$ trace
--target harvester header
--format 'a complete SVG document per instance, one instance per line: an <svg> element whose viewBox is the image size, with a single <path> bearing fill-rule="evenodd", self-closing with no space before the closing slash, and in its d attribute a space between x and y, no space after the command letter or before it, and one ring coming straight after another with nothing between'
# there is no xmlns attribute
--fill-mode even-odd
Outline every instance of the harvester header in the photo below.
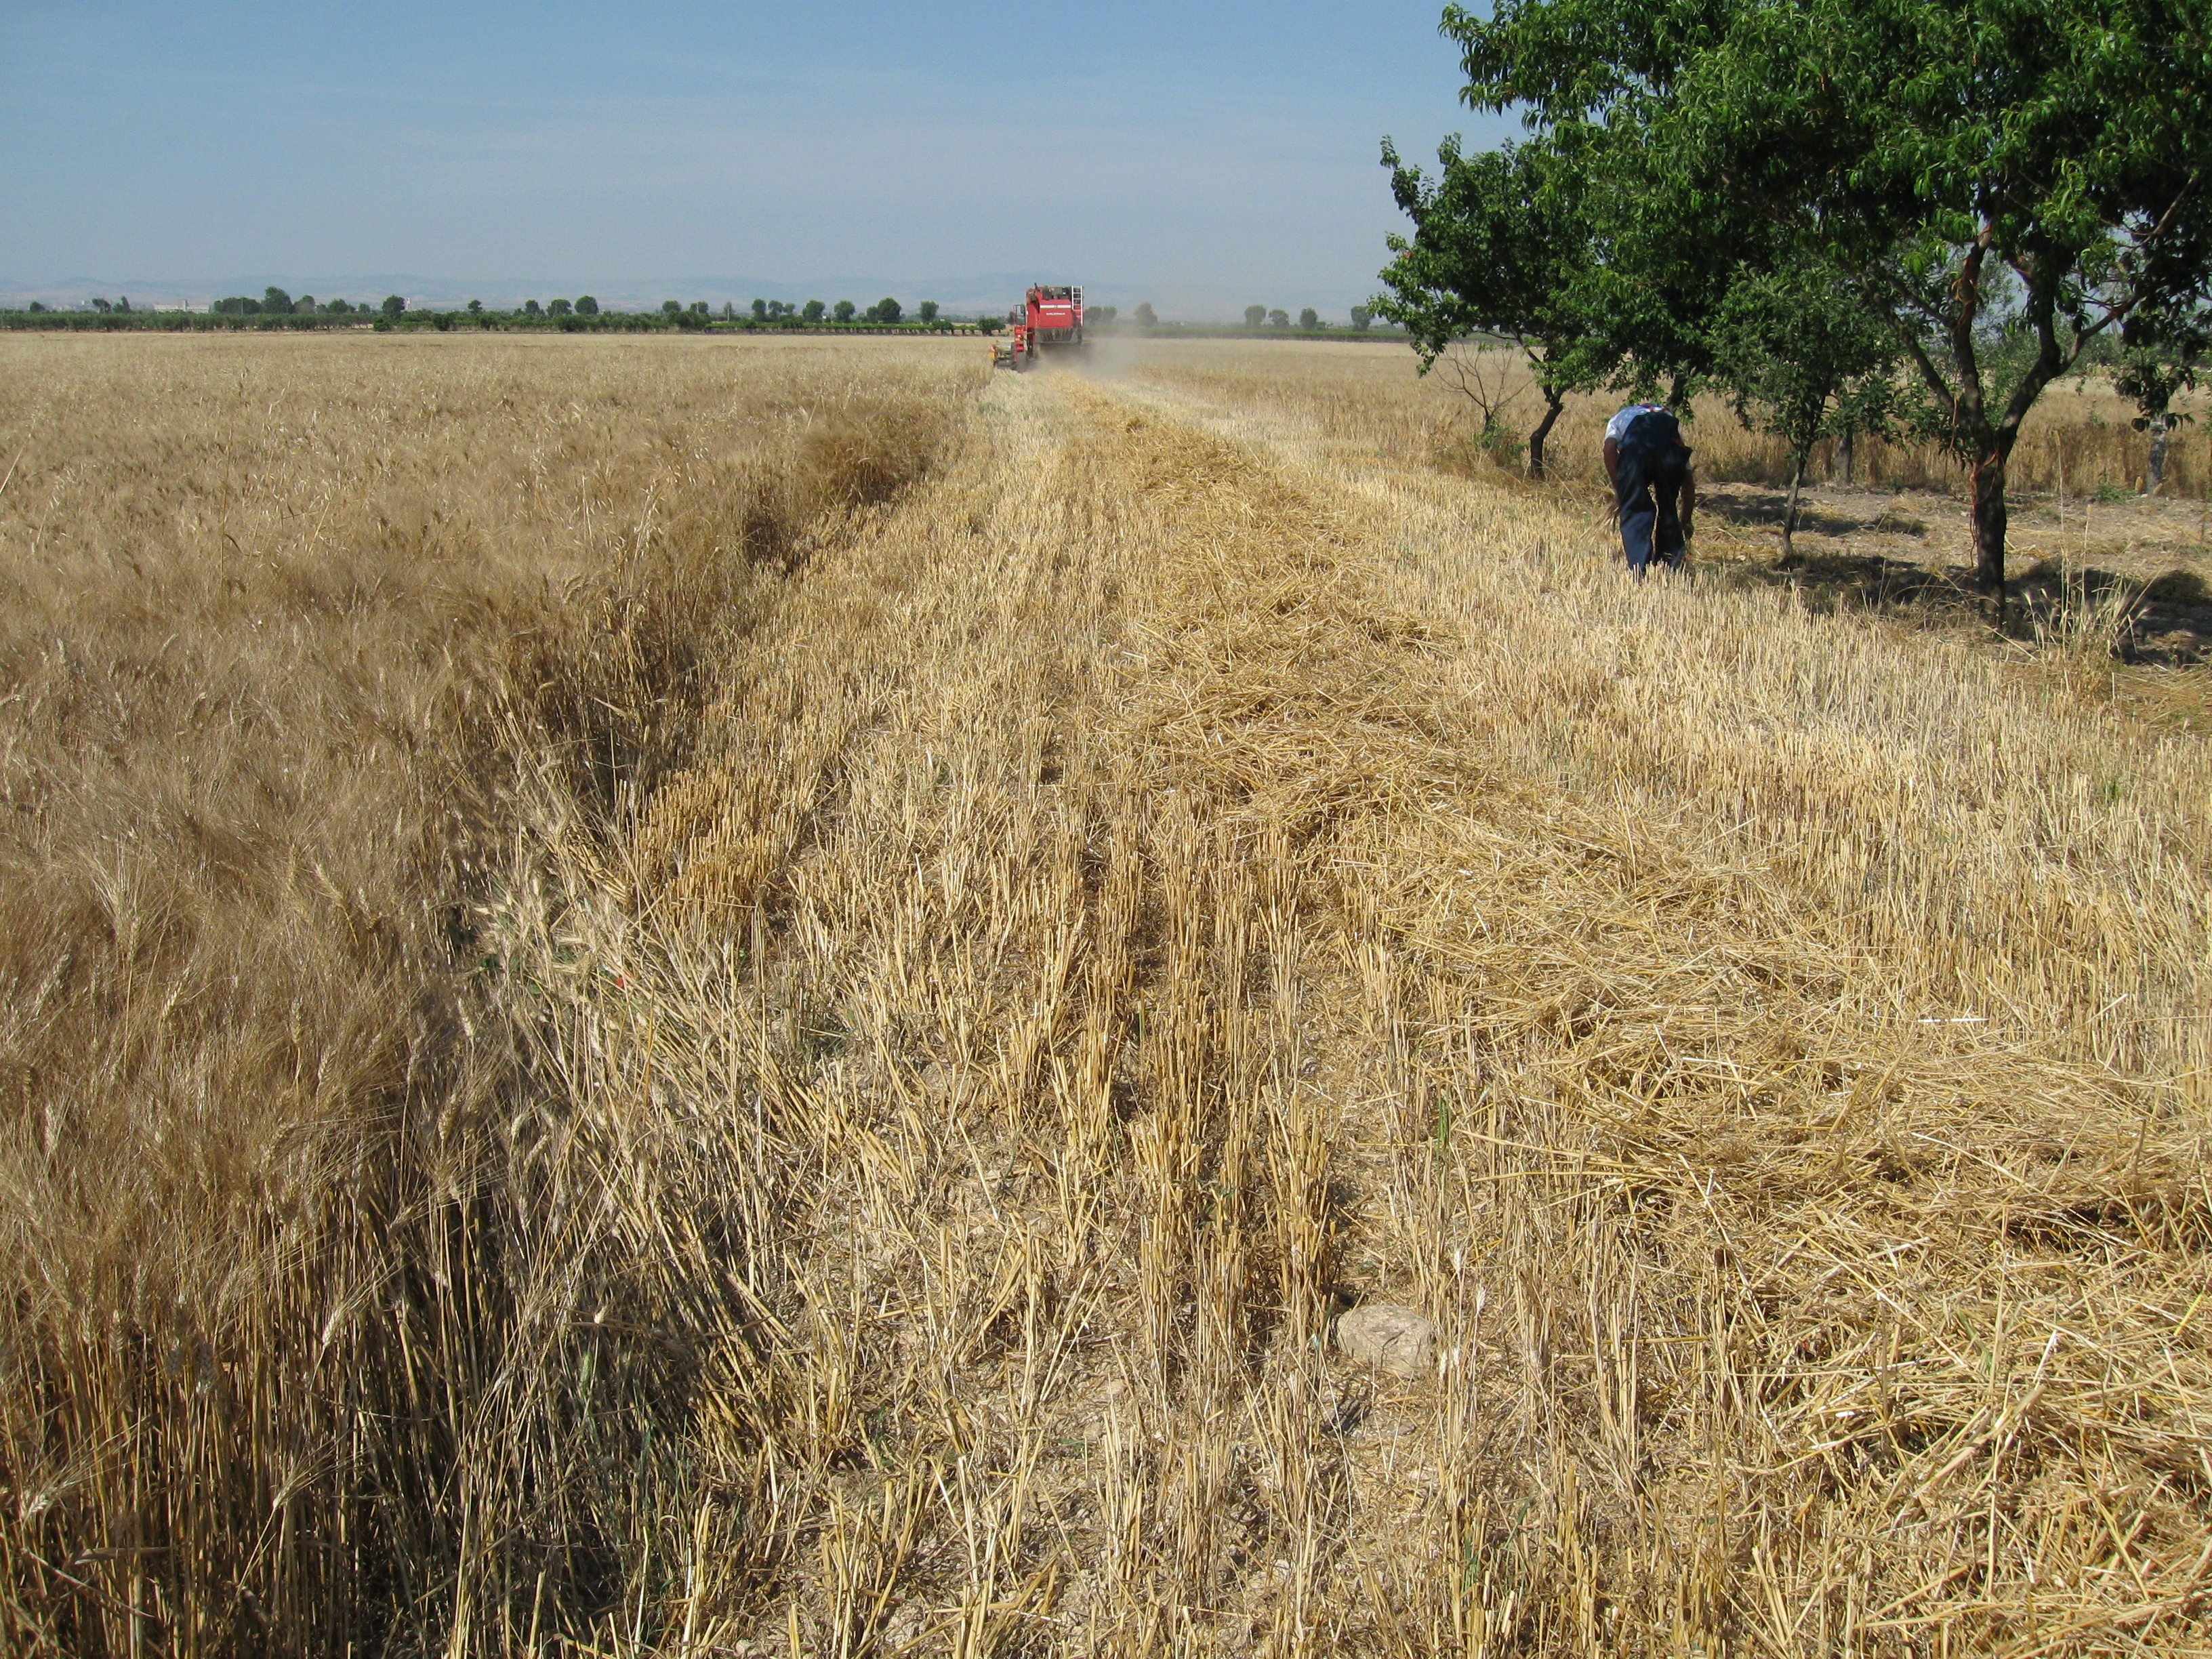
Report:
<svg viewBox="0 0 2212 1659"><path fill-rule="evenodd" d="M1039 284L1028 289L1024 307L1011 313L1008 340L994 344L994 364L1021 370L1030 367L1043 354L1084 349L1082 289L1078 286Z"/></svg>

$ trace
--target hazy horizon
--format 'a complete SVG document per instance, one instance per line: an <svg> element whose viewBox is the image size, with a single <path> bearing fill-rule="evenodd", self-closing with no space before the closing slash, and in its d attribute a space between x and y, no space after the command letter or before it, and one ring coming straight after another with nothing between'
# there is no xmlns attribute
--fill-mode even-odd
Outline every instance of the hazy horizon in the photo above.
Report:
<svg viewBox="0 0 2212 1659"><path fill-rule="evenodd" d="M888 294L908 309L933 299L949 314L996 313L1017 303L1030 282L1060 280L1060 272L1041 271L902 280L878 276L817 277L793 283L742 276L616 277L594 283L561 285L514 277L468 281L412 273L246 273L216 279L103 278L79 272L47 283L26 283L0 272L0 307L21 307L36 301L52 306L79 308L93 297L126 298L135 310L204 309L216 299L236 295L257 298L272 283L294 295L373 304L396 292L415 308L445 309L477 300L494 308L519 308L526 300L573 299L587 293L607 310L657 309L665 300L734 306L742 313L754 298L798 304L814 298L832 305L842 298L865 307ZM1203 323L1237 320L1251 302L1296 311L1312 304L1328 320L1341 322L1372 290L1278 295L1254 288L1213 289L1190 284L1133 285L1091 283L1082 284L1091 306L1110 305L1127 313L1140 302L1152 304L1163 321Z"/></svg>
<svg viewBox="0 0 2212 1659"><path fill-rule="evenodd" d="M1398 216L1376 156L1383 136L1424 156L1447 131L1492 137L1504 125L1457 106L1458 65L1431 3L1389 5L1354 17L1310 4L1175 11L1146 0L1111 20L1059 26L1001 3L947 17L865 6L823 31L762 7L504 8L422 23L404 15L292 12L235 2L186 14L140 4L17 6L0 19L0 132L15 162L0 185L9 233L0 289L25 300L144 289L146 304L268 284L322 294L410 273L428 301L593 294L690 299L932 297L955 309L1013 301L1014 294L923 293L990 277L1079 281L1100 301L1215 317L1254 303L1340 312L1372 294Z"/></svg>

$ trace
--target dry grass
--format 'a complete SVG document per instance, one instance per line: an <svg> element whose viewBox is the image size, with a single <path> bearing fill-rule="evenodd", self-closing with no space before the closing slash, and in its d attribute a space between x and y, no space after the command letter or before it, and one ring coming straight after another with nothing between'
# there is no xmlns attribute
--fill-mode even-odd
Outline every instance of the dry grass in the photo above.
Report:
<svg viewBox="0 0 2212 1659"><path fill-rule="evenodd" d="M1518 354L1502 349L1451 356L1423 378L1405 346L1383 343L1245 346L1232 343L1157 341L1124 346L1112 358L1115 371L1240 406L1267 408L1383 456L1423 461L1468 474L1496 474L1501 464L1476 441L1480 418L1459 386L1471 380L1503 397L1501 418L1518 440L1541 417L1541 404ZM2143 482L2149 439L2132 428L2135 404L2113 392L2106 377L2086 375L2046 391L2025 425L2008 474L2013 489L2075 498L2139 490ZM1791 470L1782 442L1747 432L1721 398L1696 399L1690 435L1708 481L1786 485ZM1962 478L1958 465L1924 446L1864 440L1853 468L1860 484L1881 490L1956 492ZM1599 479L1601 427L1621 399L1609 395L1570 397L1549 447L1552 469L1563 478ZM2170 449L2162 495L2194 501L2206 493L2206 448L2192 428L2184 427ZM1832 447L1825 442L1814 453L1814 477L1827 475ZM1525 447L1502 457L1509 474L1525 460Z"/></svg>
<svg viewBox="0 0 2212 1659"><path fill-rule="evenodd" d="M423 787L472 806L468 868L401 890L468 890L467 988L429 942L390 981L481 1024L378 1095L393 1202L322 1257L247 1225L258 1328L337 1330L330 1359L158 1363L141 1333L212 1315L101 1303L72 1348L45 1332L46 1455L104 1474L99 1503L12 1474L6 1565L19 1644L212 1651L263 1642L234 1586L290 1609L289 1641L481 1651L2060 1654L2202 1650L2212 1638L2205 897L2212 851L2200 740L2148 732L2056 673L2031 683L1968 641L1704 583L1631 587L1569 496L1438 474L1402 381L1358 347L1310 363L1273 346L1120 388L1001 376L973 401L958 454L884 510L823 520L797 574L729 582L701 604L696 696L628 696L617 765L597 781L548 714L586 701L501 694L504 760ZM1413 1382L1362 1372L1328 1345L1336 1311L1377 1298L1414 1303L1441 1327L1443 1365ZM365 1380L272 1468L248 1452L318 1376ZM362 1158L299 1164L302 1213L356 1206ZM198 1492L224 1495L193 1545L234 1577L179 1576L171 1532ZM609 362L544 342L536 404ZM75 1211L13 1176L18 1231ZM538 544L512 488L471 520ZM202 1462L124 1454L188 1422ZM395 1028L384 984L325 995ZM714 491L669 477L660 511L697 511ZM161 1121L125 1088L100 1097L117 1121ZM956 381L907 380L946 412ZM841 354L793 375L866 374Z"/></svg>
<svg viewBox="0 0 2212 1659"><path fill-rule="evenodd" d="M525 1158L505 1120L528 1088L467 939L470 896L527 865L530 836L550 817L611 832L686 749L708 662L760 617L812 537L919 471L939 442L969 367L647 345L13 340L0 544L4 839L0 841L6 1115L0 1239L14 1269L5 1303L0 1581L16 1650L306 1649L354 1638L422 1646L454 1616L453 1577L488 1527L537 1552L555 1607L619 1582L639 1498L573 1443L589 1382L539 1369L544 1275L578 1265L615 1284L641 1270L559 1236L594 1190L564 1195ZM651 1411L600 1449L651 1443Z"/></svg>
<svg viewBox="0 0 2212 1659"><path fill-rule="evenodd" d="M2202 438L2182 428L2159 496L2138 494L2148 441L2129 425L2134 408L2100 380L2062 382L2039 402L2014 458L2009 544L2014 629L2109 672L2114 654L2144 664L2191 665L2212 652L2212 609L2202 601L2212 566ZM1268 412L1289 428L1346 447L1348 453L1419 465L1542 498L1563 514L1596 514L1604 498L1598 439L1617 398L1571 398L1548 443L1552 483L1538 487L1523 479L1526 433L1540 410L1519 355L1498 349L1447 359L1421 378L1407 349L1382 343L1316 345L1154 342L1121 346L1105 361L1115 375L1224 405ZM1797 562L1786 575L1775 568L1790 465L1778 441L1751 434L1718 399L1700 399L1692 432L1700 469L1698 559L1754 581L1784 580L1813 605L1946 611L1978 620L1968 507L1957 466L1930 448L1862 441L1852 484L1829 481L1829 446L1820 447L1802 501ZM2201 725L2203 698L2157 676L2131 676L2122 694L2142 706L2177 704ZM1504 404L1501 441L1483 443L1479 406L1458 388L1471 384Z"/></svg>

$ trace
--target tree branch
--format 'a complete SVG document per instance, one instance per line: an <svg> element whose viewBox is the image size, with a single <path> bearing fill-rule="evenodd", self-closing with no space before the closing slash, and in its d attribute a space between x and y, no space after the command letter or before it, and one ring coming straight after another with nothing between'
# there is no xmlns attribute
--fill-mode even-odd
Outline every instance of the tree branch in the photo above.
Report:
<svg viewBox="0 0 2212 1659"><path fill-rule="evenodd" d="M1981 378L1973 330L1980 308L1982 273L1993 239L1993 228L1987 217L1966 253L1952 287L1951 344L1959 374L1959 391L1954 395L1954 432L1970 401L1976 421L1986 423L1986 412L1983 407Z"/></svg>
<svg viewBox="0 0 2212 1659"><path fill-rule="evenodd" d="M1899 315L1894 301L1873 292L1875 273L1860 279L1870 301L1888 320L1919 368L1927 385L1950 412L1953 425L1956 424L1958 396L1925 350L1918 333Z"/></svg>
<svg viewBox="0 0 2212 1659"><path fill-rule="evenodd" d="M2037 357L2012 392L1998 428L2008 444L2040 392L2061 374L2069 358L2063 360L2057 336L2056 295L2046 288L2039 289L2030 283L2028 311L2036 330L2039 344ZM2081 347L2078 338L2072 357L2079 356Z"/></svg>

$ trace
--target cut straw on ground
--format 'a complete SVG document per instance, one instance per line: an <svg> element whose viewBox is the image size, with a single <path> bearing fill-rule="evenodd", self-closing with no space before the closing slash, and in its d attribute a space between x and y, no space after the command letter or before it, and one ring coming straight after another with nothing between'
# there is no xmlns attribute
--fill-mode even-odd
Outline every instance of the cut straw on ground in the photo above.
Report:
<svg viewBox="0 0 2212 1659"><path fill-rule="evenodd" d="M491 726L501 762L443 946L469 1083L416 1082L412 1162L366 1141L349 1169L395 1169L391 1226L350 1279L298 1255L294 1345L183 1352L149 1393L20 1317L52 1380L9 1432L52 1458L47 1508L0 1524L15 1629L29 1644L216 1652L252 1644L277 1593L298 1644L492 1652L2016 1655L2195 1650L2207 1644L2212 1368L2203 1166L2208 828L2202 746L1943 631L1834 616L1714 581L1628 585L1582 503L1434 469L1238 379L931 378L920 360L847 390L836 445L809 436L836 360L684 358L690 408L750 388L764 467L816 466L807 506L763 539L708 459L636 471L617 523L736 526L744 584L697 601L720 629L671 679L614 678L553 633ZM173 1511L135 1499L101 1434L186 1433L215 1469L257 1469L183 1577ZM719 531L625 530L637 599L597 625L648 640ZM1437 1326L1437 1371L1410 1381L1350 1362L1329 1338L1340 1311L1404 1303ZM427 386L510 361L489 348L424 358ZM82 513L26 516L11 537L82 534ZM301 1423L257 1464L243 1423ZM632 356L602 395L644 396ZM231 1176L238 1216L277 1212Z"/></svg>

